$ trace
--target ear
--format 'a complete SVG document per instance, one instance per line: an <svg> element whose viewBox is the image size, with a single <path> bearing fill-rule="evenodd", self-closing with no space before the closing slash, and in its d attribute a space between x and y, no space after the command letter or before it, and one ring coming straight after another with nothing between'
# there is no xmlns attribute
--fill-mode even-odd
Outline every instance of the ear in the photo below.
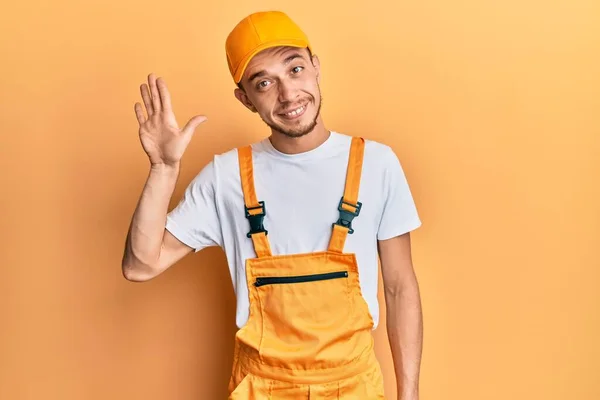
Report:
<svg viewBox="0 0 600 400"><path fill-rule="evenodd" d="M250 101L245 91L239 88L235 88L234 93L235 97L246 107L251 111L253 112L257 112L256 108L254 106Z"/></svg>
<svg viewBox="0 0 600 400"><path fill-rule="evenodd" d="M317 55L313 53L311 61L316 71L317 79L318 83L320 83L321 73L320 65L320 61Z"/></svg>

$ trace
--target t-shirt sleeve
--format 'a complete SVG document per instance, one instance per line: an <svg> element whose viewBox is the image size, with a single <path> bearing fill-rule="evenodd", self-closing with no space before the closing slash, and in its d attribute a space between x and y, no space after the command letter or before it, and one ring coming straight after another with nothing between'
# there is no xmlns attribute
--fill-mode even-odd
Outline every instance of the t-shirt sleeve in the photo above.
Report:
<svg viewBox="0 0 600 400"><path fill-rule="evenodd" d="M387 147L386 153L382 158L384 162L384 177L383 181L384 187L382 191L384 198L383 209L377 235L378 240L386 240L403 234L411 231L419 227L421 223L406 177L400 162L397 156L391 148Z"/></svg>
<svg viewBox="0 0 600 400"><path fill-rule="evenodd" d="M182 242L191 247L197 252L207 247L216 246L222 247L222 232L216 204L216 186L214 166L214 162L210 161L194 178L186 188L181 199L174 209L167 214L166 229Z"/></svg>

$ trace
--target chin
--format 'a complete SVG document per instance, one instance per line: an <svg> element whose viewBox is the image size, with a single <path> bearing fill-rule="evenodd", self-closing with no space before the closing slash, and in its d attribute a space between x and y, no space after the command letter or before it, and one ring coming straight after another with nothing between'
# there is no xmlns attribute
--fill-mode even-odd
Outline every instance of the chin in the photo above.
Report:
<svg viewBox="0 0 600 400"><path fill-rule="evenodd" d="M284 121L288 123L272 125L271 126L273 129L289 137L297 138L308 134L313 131L317 123L317 119L316 116L310 117L304 114L302 117L290 124L291 121ZM311 122L305 122L306 120Z"/></svg>

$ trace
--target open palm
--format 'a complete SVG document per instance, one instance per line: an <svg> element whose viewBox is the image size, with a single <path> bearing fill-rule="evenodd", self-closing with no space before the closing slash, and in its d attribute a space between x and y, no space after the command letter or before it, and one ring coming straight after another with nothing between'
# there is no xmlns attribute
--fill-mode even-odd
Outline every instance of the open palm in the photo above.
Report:
<svg viewBox="0 0 600 400"><path fill-rule="evenodd" d="M145 116L140 103L135 103L134 107L139 126L139 135L142 146L149 158L152 165L176 165L181 159L190 141L197 126L206 120L205 115L197 115L190 119L184 127L180 130L172 109L171 100L166 84L162 78L157 78L152 72L148 77L148 85L145 83L140 86L141 93L147 116Z"/></svg>

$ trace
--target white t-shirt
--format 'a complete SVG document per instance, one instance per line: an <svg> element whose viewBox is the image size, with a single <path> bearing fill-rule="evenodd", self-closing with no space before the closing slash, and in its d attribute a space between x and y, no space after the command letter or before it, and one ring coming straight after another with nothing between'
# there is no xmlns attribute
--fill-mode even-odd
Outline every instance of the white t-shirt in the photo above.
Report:
<svg viewBox="0 0 600 400"><path fill-rule="evenodd" d="M284 154L275 149L268 138L252 145L255 186L258 200L265 202L266 213L264 224L273 255L318 252L328 248L333 223L337 221L339 215L338 206L344 190L351 136L332 131L329 138L317 148L300 154ZM235 148L213 158L191 181L178 205L168 214L166 228L177 238L197 251L210 246L220 246L225 252L237 300L236 325L240 328L245 325L249 312L249 302L244 260L256 257L251 239L246 236L250 228L245 213L237 153ZM351 222L355 233L347 235L344 252L355 253L358 264L361 290L376 326L379 320L379 308L377 296L378 272L377 240L385 240L418 228L421 224L407 181L398 158L390 147L371 140L366 140L358 201L362 202L361 213Z"/></svg>

